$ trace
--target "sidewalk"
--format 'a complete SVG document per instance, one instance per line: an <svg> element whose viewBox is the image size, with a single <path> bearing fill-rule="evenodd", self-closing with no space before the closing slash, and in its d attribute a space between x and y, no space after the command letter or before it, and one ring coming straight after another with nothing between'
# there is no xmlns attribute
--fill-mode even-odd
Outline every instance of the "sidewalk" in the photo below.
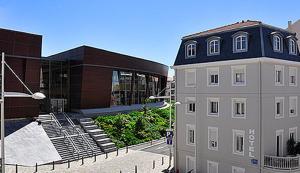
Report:
<svg viewBox="0 0 300 173"><path fill-rule="evenodd" d="M123 173L135 173L135 166L137 166L137 173L158 173L168 168L168 157L164 155L152 153L141 151L128 150L128 153L126 153L126 150L120 150L118 157L116 152L109 153L108 158L104 155L97 156L97 160L98 161L94 162L94 158L90 158L84 159L84 165L81 160L74 162L70 163L70 168L68 168L68 163L60 164L55 165L54 171L52 165L48 165L38 166L38 172L45 173L74 173L72 172L81 173L119 173L120 171ZM23 173L31 173L35 172L35 167L24 167L18 166L18 172ZM6 173L15 173L16 169L14 165L6 166ZM153 161L155 161L155 167L153 170ZM163 158L164 162L162 165L162 159Z"/></svg>

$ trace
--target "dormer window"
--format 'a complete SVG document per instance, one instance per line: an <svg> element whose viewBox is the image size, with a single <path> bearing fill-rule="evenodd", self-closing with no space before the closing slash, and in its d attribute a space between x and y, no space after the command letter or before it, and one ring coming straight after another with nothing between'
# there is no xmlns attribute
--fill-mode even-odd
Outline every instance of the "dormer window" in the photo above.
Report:
<svg viewBox="0 0 300 173"><path fill-rule="evenodd" d="M185 50L186 54L186 58L192 58L196 57L196 42L194 41L190 42L189 41L186 45Z"/></svg>
<svg viewBox="0 0 300 173"><path fill-rule="evenodd" d="M274 52L278 52L282 53L283 51L283 41L281 33L277 32L273 32L271 33L272 37L273 49Z"/></svg>
<svg viewBox="0 0 300 173"><path fill-rule="evenodd" d="M220 37L214 37L216 36L212 37L211 37L207 39L207 54L208 56L215 55L219 55L220 53Z"/></svg>
<svg viewBox="0 0 300 173"><path fill-rule="evenodd" d="M244 32L239 32L233 35L233 51L234 53L247 52L248 50L248 33Z"/></svg>
<svg viewBox="0 0 300 173"><path fill-rule="evenodd" d="M291 38L289 40L289 54L293 55L297 55L297 45L295 40Z"/></svg>

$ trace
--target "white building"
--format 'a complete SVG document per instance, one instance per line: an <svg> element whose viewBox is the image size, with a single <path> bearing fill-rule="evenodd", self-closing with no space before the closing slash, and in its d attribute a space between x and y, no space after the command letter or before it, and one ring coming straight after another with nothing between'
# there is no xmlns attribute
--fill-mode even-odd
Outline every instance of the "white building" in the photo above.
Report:
<svg viewBox="0 0 300 173"><path fill-rule="evenodd" d="M298 156L287 157L286 143L292 136L296 141L300 119L298 115L300 90L299 78L300 58L294 33L286 30L268 25L258 21L243 21L236 23L183 37L174 66L176 81L176 99L182 104L177 106L177 111L175 128L175 169L181 173L191 172L208 173L271 173L275 172L279 173L288 171L293 172L300 171L299 166L300 162Z"/></svg>

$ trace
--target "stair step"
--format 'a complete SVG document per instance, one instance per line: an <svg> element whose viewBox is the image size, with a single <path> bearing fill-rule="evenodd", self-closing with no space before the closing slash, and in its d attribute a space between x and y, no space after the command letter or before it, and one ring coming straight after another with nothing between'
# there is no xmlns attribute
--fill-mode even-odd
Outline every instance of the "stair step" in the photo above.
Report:
<svg viewBox="0 0 300 173"><path fill-rule="evenodd" d="M98 126L96 125L85 125L82 127L86 130L89 130L98 129Z"/></svg>
<svg viewBox="0 0 300 173"><path fill-rule="evenodd" d="M109 138L102 138L104 139L99 139L95 141L99 144L110 143L111 141L111 139Z"/></svg>
<svg viewBox="0 0 300 173"><path fill-rule="evenodd" d="M111 142L109 143L101 144L101 146L100 144L101 148L105 149L115 147L115 144Z"/></svg>
<svg viewBox="0 0 300 173"><path fill-rule="evenodd" d="M104 149L104 152L107 153L112 152L117 150L117 148L116 147L112 147L110 148Z"/></svg>
<svg viewBox="0 0 300 173"><path fill-rule="evenodd" d="M94 121L90 118L84 118L80 119L80 122L88 122L92 121L92 122Z"/></svg>
<svg viewBox="0 0 300 173"><path fill-rule="evenodd" d="M92 137L95 141L96 140L105 138L109 135L105 134L98 134L96 135L92 135Z"/></svg>

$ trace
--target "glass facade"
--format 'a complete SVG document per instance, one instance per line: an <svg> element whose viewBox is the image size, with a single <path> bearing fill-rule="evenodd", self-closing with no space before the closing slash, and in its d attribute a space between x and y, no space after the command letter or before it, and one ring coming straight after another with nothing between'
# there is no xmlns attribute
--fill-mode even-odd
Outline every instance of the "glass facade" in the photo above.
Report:
<svg viewBox="0 0 300 173"><path fill-rule="evenodd" d="M68 103L69 97L69 62L67 61L57 61L53 60L43 59L42 61L40 79L40 86L41 92L42 92L46 95L46 99L44 99L42 104L41 107L42 112L57 112L65 110L69 110L68 107L69 107Z"/></svg>
<svg viewBox="0 0 300 173"><path fill-rule="evenodd" d="M114 70L112 74L112 85L111 102L111 106L120 105L143 104L146 98L150 97L152 95L156 95L162 90L161 85L161 81L160 77L147 74L132 72L126 71L122 71Z"/></svg>

